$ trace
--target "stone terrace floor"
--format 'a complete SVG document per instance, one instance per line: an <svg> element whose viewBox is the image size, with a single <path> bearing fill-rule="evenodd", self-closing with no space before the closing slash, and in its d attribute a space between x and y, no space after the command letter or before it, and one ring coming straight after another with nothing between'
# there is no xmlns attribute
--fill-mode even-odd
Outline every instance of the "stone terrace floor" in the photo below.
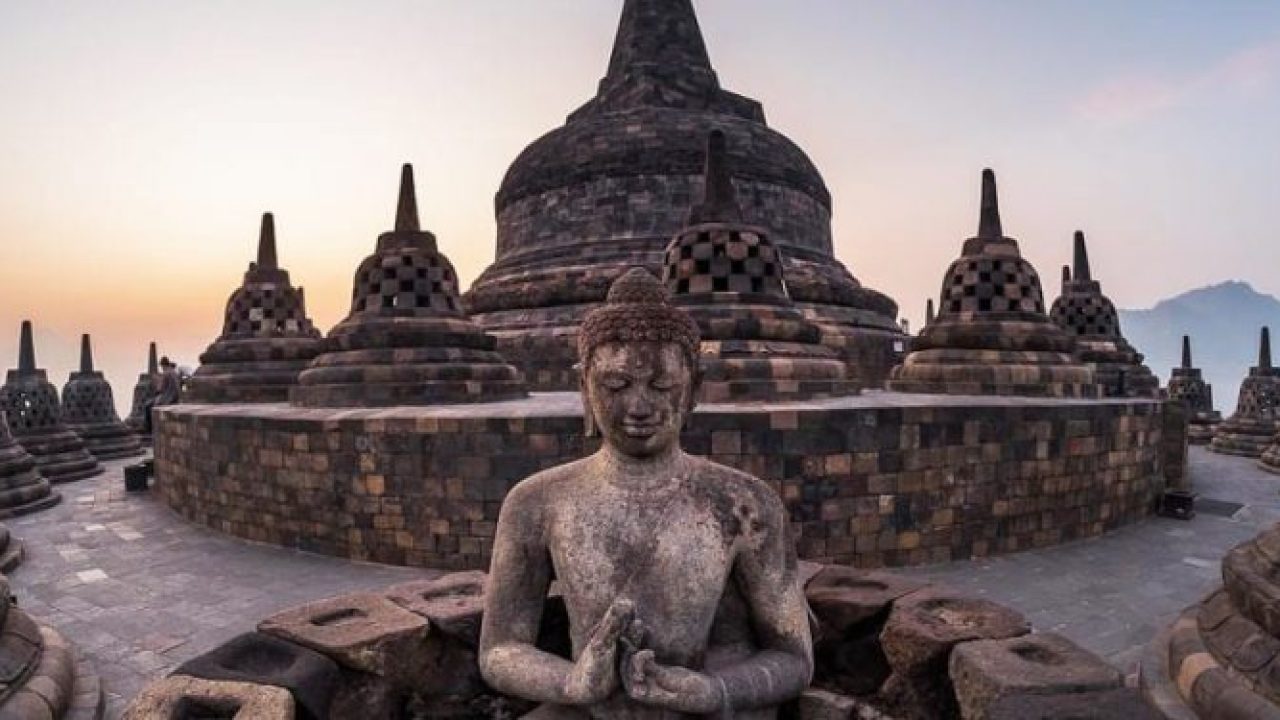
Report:
<svg viewBox="0 0 1280 720"><path fill-rule="evenodd" d="M101 477L59 487L65 502L53 509L7 522L15 535L26 543L27 559L10 577L21 605L38 618L57 627L92 659L108 693L108 718L116 718L127 701L149 680L163 676L178 664L242 632L276 610L334 594L381 587L429 572L356 563L243 542L188 524L151 497L123 493L122 462L116 462ZM1153 519L1102 538L1011 556L903 571L949 584L1022 610L1039 629L1058 631L1129 671L1142 646L1184 607L1198 600L1218 582L1218 561L1227 549L1280 518L1280 479L1257 469L1251 460L1213 455L1193 447L1189 467L1196 490L1210 500L1192 522Z"/></svg>

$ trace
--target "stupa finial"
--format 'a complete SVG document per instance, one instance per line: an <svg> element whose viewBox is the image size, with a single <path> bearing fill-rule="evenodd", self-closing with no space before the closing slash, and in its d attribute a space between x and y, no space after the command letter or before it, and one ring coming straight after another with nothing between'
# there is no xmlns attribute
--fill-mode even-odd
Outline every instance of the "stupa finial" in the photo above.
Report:
<svg viewBox="0 0 1280 720"><path fill-rule="evenodd" d="M395 226L395 232L421 232L417 206L415 185L412 164L405 163L402 168Z"/></svg>
<svg viewBox="0 0 1280 720"><path fill-rule="evenodd" d="M24 320L21 325L18 371L23 372L32 372L36 370L36 364L32 324L30 320Z"/></svg>
<svg viewBox="0 0 1280 720"><path fill-rule="evenodd" d="M718 129L710 132L708 137L704 173L704 190L702 202L691 209L689 220L689 225L717 222L742 222L742 216L728 161L727 139L724 132Z"/></svg>
<svg viewBox="0 0 1280 720"><path fill-rule="evenodd" d="M157 344L154 341L149 344L148 361L148 373L154 375L159 372Z"/></svg>
<svg viewBox="0 0 1280 720"><path fill-rule="evenodd" d="M1264 326L1261 330L1261 334L1259 354L1258 367L1264 369L1272 369L1272 360L1269 327Z"/></svg>
<svg viewBox="0 0 1280 720"><path fill-rule="evenodd" d="M925 322L926 326L932 323L935 317L935 306L933 298L928 298L927 301Z"/></svg>
<svg viewBox="0 0 1280 720"><path fill-rule="evenodd" d="M93 359L90 334L82 334L81 340L80 367L80 373L90 373L94 372L94 363Z"/></svg>
<svg viewBox="0 0 1280 720"><path fill-rule="evenodd" d="M982 176L982 193L981 198L980 221L977 237L982 238L1000 238L1004 237L999 209L996 180L994 172L990 169L984 169Z"/></svg>
<svg viewBox="0 0 1280 720"><path fill-rule="evenodd" d="M1062 265L1062 290L1064 294L1072 281L1072 274L1071 267L1067 265Z"/></svg>
<svg viewBox="0 0 1280 720"><path fill-rule="evenodd" d="M257 256L257 270L273 270L278 269L278 262L274 221L273 214L269 212L262 215Z"/></svg>
<svg viewBox="0 0 1280 720"><path fill-rule="evenodd" d="M1076 230L1074 237L1073 275L1076 282L1086 283L1092 280L1085 237L1082 231Z"/></svg>
<svg viewBox="0 0 1280 720"><path fill-rule="evenodd" d="M1190 337L1187 335L1183 335L1182 340L1182 350L1181 367L1184 369L1190 369L1193 367L1192 362L1192 355Z"/></svg>
<svg viewBox="0 0 1280 720"><path fill-rule="evenodd" d="M625 0L610 60L608 76L612 78L620 77L629 71L644 66L684 67L693 70L711 71L711 63L693 5L691 0Z"/></svg>

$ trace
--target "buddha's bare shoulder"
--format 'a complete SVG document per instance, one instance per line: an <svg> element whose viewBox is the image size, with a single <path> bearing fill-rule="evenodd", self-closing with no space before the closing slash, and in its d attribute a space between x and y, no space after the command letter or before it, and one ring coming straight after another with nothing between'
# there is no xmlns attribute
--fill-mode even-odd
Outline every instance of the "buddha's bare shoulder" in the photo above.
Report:
<svg viewBox="0 0 1280 720"><path fill-rule="evenodd" d="M693 462L696 491L707 496L711 500L718 503L731 502L740 507L744 504L767 516L774 515L785 517L785 508L777 492L767 481L750 474L697 456L689 456Z"/></svg>
<svg viewBox="0 0 1280 720"><path fill-rule="evenodd" d="M510 503L525 510L528 506L540 506L551 500L561 497L566 493L573 492L575 487L581 482L588 470L587 465L590 461L589 457L543 470L528 477L516 484L504 501L504 507Z"/></svg>

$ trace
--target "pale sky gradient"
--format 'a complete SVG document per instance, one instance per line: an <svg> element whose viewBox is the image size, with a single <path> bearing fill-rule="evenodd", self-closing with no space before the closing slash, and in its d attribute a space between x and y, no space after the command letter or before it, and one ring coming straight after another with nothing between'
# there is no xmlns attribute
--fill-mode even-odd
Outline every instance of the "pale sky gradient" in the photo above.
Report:
<svg viewBox="0 0 1280 720"><path fill-rule="evenodd" d="M276 212L281 262L306 289L311 316L325 331L346 314L353 270L392 222L398 165L415 163L423 218L468 283L494 258L493 196L507 166L522 148L591 96L605 68L621 0L120 1L0 0L0 368L15 365L19 319L35 320L39 361L60 387L75 362L78 333L89 330L121 403L143 365L148 338L188 366L220 330L224 303L252 257L260 212ZM1005 226L1053 289L1076 227L1090 235L1093 271L1119 306L1140 308L1187 289L1228 279L1245 279L1263 292L1280 293L1280 2L939 0L696 0L712 59L726 87L763 101L771 124L804 147L824 174L834 197L836 253L864 283L892 295L917 327L926 297L936 295L944 269L976 226L978 172L988 164L999 172Z"/></svg>

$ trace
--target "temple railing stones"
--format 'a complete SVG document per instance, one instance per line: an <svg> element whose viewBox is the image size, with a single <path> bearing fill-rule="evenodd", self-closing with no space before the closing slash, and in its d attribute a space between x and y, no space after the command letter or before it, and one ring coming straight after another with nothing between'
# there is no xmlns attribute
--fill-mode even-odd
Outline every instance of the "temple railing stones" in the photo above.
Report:
<svg viewBox="0 0 1280 720"><path fill-rule="evenodd" d="M686 430L684 448L771 481L790 509L802 558L871 567L913 565L1012 552L1095 536L1147 517L1166 487L1163 405L1148 399L1082 400L881 394L792 403L702 405ZM513 484L539 470L582 457L596 449L597 440L585 438L577 393L548 393L522 400L466 406L353 410L302 409L281 405L170 406L159 410L155 443L157 492L162 501L192 521L237 537L349 558L415 566L467 569L487 568L499 506Z"/></svg>

